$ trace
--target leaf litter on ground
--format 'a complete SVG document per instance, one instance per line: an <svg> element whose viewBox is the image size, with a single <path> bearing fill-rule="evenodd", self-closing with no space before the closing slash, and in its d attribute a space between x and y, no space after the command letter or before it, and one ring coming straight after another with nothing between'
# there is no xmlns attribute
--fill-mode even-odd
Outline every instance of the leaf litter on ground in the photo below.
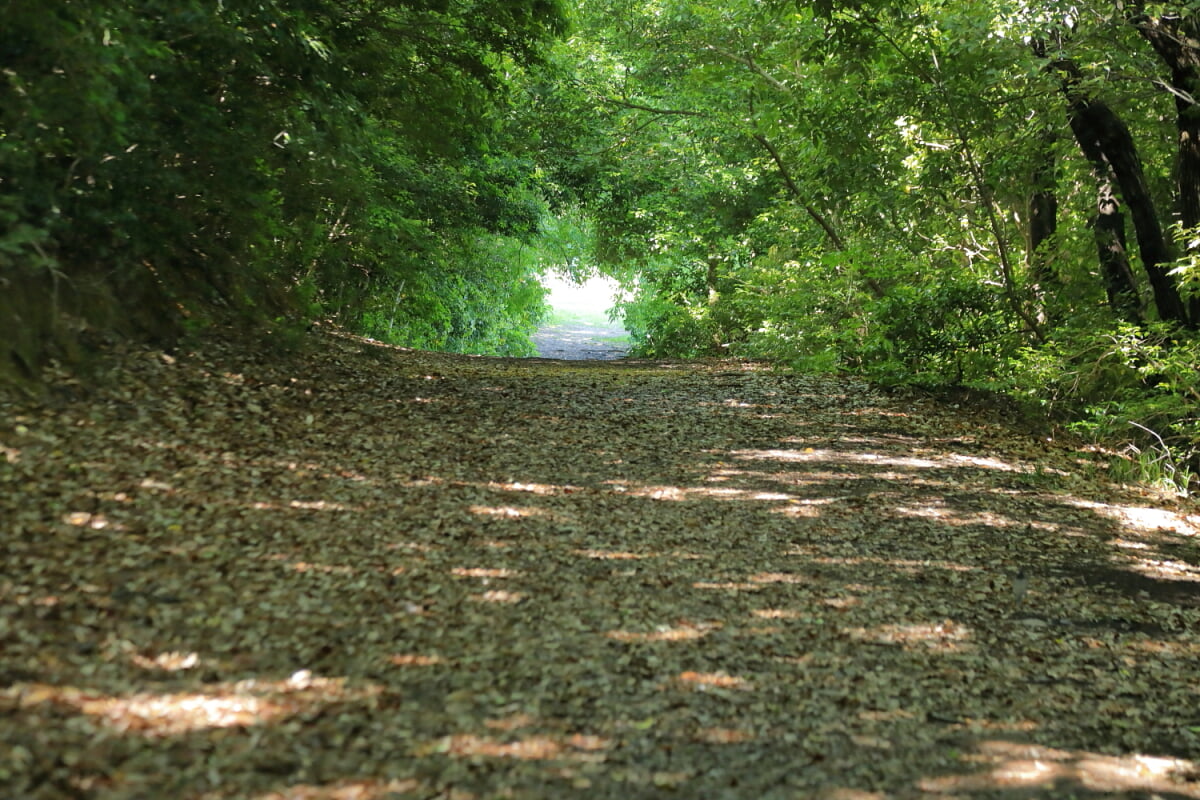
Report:
<svg viewBox="0 0 1200 800"><path fill-rule="evenodd" d="M469 357L415 351L323 332L316 346L287 356L222 338L174 355L131 347L111 356L106 377L94 385L62 375L42 402L7 400L0 409L0 796L19 798L489 798L622 797L770 798L1200 796L1200 514L1177 501L1106 482L1098 461L1075 444L1030 435L982 413L884 393L854 378L795 375L736 360L567 362ZM1028 592L1013 596L1016 571L1028 575Z"/></svg>

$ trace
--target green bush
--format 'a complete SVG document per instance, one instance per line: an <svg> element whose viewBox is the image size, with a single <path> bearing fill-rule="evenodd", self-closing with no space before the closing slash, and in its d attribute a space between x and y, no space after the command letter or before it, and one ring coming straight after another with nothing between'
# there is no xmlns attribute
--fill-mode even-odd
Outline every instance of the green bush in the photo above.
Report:
<svg viewBox="0 0 1200 800"><path fill-rule="evenodd" d="M1074 430L1121 453L1114 462L1118 476L1173 487L1180 491L1194 491L1200 466L1200 391L1196 379L1200 355L1200 339L1162 323L1142 327L1093 319L1094 327L1062 328L1052 332L1054 338L1042 346L1026 348L1007 363L1007 372L999 378L1000 386L1029 405L1068 423Z"/></svg>
<svg viewBox="0 0 1200 800"><path fill-rule="evenodd" d="M863 355L871 373L882 379L939 384L972 384L989 380L996 368L1019 344L1017 323L1005 309L1004 297L997 291L979 283L940 278L927 283L893 286L887 295L872 302L866 314L872 321L872 332L864 343Z"/></svg>
<svg viewBox="0 0 1200 800"><path fill-rule="evenodd" d="M16 0L5 5L0 43L0 264L5 280L63 288L40 297L44 313L0 317L0 337L7 341L36 321L51 342L64 330L103 326L167 339L182 329L231 318L263 328L321 313L352 324L377 318L381 306L407 281L408 292L440 282L412 280L432 260L434 271L482 272L488 290L514 282L513 261L494 267L452 248L462 264L435 257L447 241L469 237L532 237L541 211L538 172L524 153L535 138L509 116L506 87L532 65L563 19L554 2L485 2L473 5L313 2L210 3L203 0L114 0L49 4ZM469 318L488 304L465 296L444 339L452 346L518 347L506 334L495 341ZM538 309L535 295L509 292L503 297L535 304L529 309L513 308L497 330ZM0 360L21 359L32 372L51 352L24 349ZM442 308L430 301L434 329ZM533 275L526 264L516 282Z"/></svg>
<svg viewBox="0 0 1200 800"><path fill-rule="evenodd" d="M632 341L630 355L642 358L684 358L717 353L715 326L707 315L708 308L699 304L684 306L652 296L619 304L619 308Z"/></svg>

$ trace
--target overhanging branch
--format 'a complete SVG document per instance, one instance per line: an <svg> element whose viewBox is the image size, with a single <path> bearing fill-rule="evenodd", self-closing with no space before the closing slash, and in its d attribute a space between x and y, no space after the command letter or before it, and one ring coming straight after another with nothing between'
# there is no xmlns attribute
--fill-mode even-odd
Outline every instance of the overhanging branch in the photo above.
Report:
<svg viewBox="0 0 1200 800"><path fill-rule="evenodd" d="M680 109L668 109L655 107L615 98L605 98L604 102L613 105L634 110L638 110L661 115L669 115L702 117L709 116L704 112Z"/></svg>
<svg viewBox="0 0 1200 800"><path fill-rule="evenodd" d="M788 191L810 217L820 226L836 249L840 251L847 251L846 244L826 217L805 201L803 195L774 144L765 136L755 132L752 137L767 151L778 169ZM872 277L860 273L864 282L876 298L886 297L886 293L880 283Z"/></svg>

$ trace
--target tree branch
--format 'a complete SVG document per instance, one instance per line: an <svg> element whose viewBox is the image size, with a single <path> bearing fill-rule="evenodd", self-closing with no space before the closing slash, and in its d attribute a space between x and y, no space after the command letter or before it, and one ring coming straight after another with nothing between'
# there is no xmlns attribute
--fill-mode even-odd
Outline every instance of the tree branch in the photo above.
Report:
<svg viewBox="0 0 1200 800"><path fill-rule="evenodd" d="M604 102L625 108L649 112L653 114L703 117L708 116L705 112L677 109L667 109L654 107L614 98L604 98Z"/></svg>
<svg viewBox="0 0 1200 800"><path fill-rule="evenodd" d="M780 173L789 192L805 211L823 230L836 249L843 252L847 249L846 245L832 225L824 216L804 200L799 188L778 151L770 140L762 134L754 133L753 137L770 155ZM868 276L862 276L863 280L876 298L882 298L886 296L886 292L878 281Z"/></svg>
<svg viewBox="0 0 1200 800"><path fill-rule="evenodd" d="M705 48L720 55L725 58L748 67L754 74L759 76L775 89L787 93L792 91L788 86L764 70L750 56L741 56L712 44L706 44Z"/></svg>
<svg viewBox="0 0 1200 800"><path fill-rule="evenodd" d="M770 155L778 170L789 192L802 206L808 215L822 228L837 250L846 250L845 244L831 224L825 218L803 199L803 195L795 182L781 156L771 141L761 134L754 133L753 137Z"/></svg>

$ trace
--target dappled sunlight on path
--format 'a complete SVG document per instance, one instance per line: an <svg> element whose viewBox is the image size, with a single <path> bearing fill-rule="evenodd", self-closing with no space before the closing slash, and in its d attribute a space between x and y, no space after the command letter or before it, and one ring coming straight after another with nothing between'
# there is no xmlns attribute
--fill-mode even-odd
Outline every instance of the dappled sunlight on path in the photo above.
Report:
<svg viewBox="0 0 1200 800"><path fill-rule="evenodd" d="M306 358L218 345L190 354L127 353L112 387L86 389L87 401L53 407L7 405L0 518L7 520L0 623L0 781L14 797L348 798L771 797L1060 797L1093 792L1200 797L1200 722L1195 709L1200 651L1200 518L1193 509L1108 484L1086 452L1025 436L978 415L883 395L860 381L779 374L739 362L561 361L461 357L412 351L325 335ZM1030 575L1027 595L1015 598L1011 578L1018 567Z"/></svg>

